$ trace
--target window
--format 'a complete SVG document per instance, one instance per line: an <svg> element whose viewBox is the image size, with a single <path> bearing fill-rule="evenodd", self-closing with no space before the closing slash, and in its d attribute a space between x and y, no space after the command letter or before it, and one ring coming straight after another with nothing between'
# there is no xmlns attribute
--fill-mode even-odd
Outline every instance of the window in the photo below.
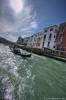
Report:
<svg viewBox="0 0 66 100"><path fill-rule="evenodd" d="M60 32L64 32L64 27L62 26L60 30L62 31Z"/></svg>
<svg viewBox="0 0 66 100"><path fill-rule="evenodd" d="M49 39L51 39L52 35L50 32Z"/></svg>
<svg viewBox="0 0 66 100"><path fill-rule="evenodd" d="M44 43L43 41L43 45L44 47Z"/></svg>
<svg viewBox="0 0 66 100"><path fill-rule="evenodd" d="M47 32L46 28L44 32Z"/></svg>
<svg viewBox="0 0 66 100"><path fill-rule="evenodd" d="M41 40L40 36L38 39L39 40Z"/></svg>
<svg viewBox="0 0 66 100"><path fill-rule="evenodd" d="M55 46L52 47L55 48Z"/></svg>
<svg viewBox="0 0 66 100"><path fill-rule="evenodd" d="M49 41L48 44L48 48L50 44L50 43Z"/></svg>
<svg viewBox="0 0 66 100"><path fill-rule="evenodd" d="M50 31L53 31L53 28L51 28Z"/></svg>
<svg viewBox="0 0 66 100"><path fill-rule="evenodd" d="M46 38L46 33L44 36L44 41Z"/></svg>
<svg viewBox="0 0 66 100"><path fill-rule="evenodd" d="M54 34L54 39L56 37Z"/></svg>

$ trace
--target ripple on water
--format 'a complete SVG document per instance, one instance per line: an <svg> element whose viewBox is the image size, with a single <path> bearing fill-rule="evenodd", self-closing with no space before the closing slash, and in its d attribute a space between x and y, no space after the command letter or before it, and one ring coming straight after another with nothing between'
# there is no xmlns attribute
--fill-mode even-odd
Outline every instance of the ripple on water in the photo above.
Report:
<svg viewBox="0 0 66 100"><path fill-rule="evenodd" d="M1 88L4 89L4 93L3 96L5 100L14 100L13 92L14 86L13 88L12 80L13 80L17 79L15 78L18 77L17 69L16 62L16 58L13 54L13 52L12 54L8 46L3 46L5 45L0 44L0 77L2 78L0 78L2 86Z"/></svg>
<svg viewBox="0 0 66 100"><path fill-rule="evenodd" d="M30 78L31 74L31 71L27 69L26 68L27 78Z"/></svg>
<svg viewBox="0 0 66 100"><path fill-rule="evenodd" d="M52 61L55 62L57 64L61 65L61 61L55 60Z"/></svg>
<svg viewBox="0 0 66 100"><path fill-rule="evenodd" d="M27 96L25 96L25 92L28 96L30 94L31 95L35 94L34 93L34 89L33 91L32 85L35 79L35 75L32 75L31 70L32 72L32 68L31 61L30 59L21 59L21 57L17 56L16 56L12 53L11 52L8 46L5 46L0 44L0 79L2 84L2 88L4 88L4 93L3 95L5 100L16 100L15 98L17 97L17 100L27 100L25 99ZM20 70L25 72L25 76L20 75L24 73L20 72L22 73L18 72L17 73L18 69L20 69L19 72ZM31 59L34 59L34 56L32 56ZM30 66L29 64L30 62Z"/></svg>

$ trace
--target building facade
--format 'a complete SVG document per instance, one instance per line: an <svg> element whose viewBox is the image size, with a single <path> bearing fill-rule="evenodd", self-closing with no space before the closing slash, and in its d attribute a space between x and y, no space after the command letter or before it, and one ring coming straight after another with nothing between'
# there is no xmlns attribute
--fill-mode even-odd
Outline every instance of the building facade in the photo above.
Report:
<svg viewBox="0 0 66 100"><path fill-rule="evenodd" d="M44 29L44 33L43 42L43 46L44 48L48 48L54 50L57 48L57 44L56 46L57 42L56 44L56 39L58 31L58 26L56 24L55 26L51 26Z"/></svg>
<svg viewBox="0 0 66 100"><path fill-rule="evenodd" d="M38 32L40 33L37 33L27 38L25 38L26 43L27 42L27 46L34 48L42 48L43 42L43 36L42 32ZM28 41L26 41L26 40L27 40Z"/></svg>
<svg viewBox="0 0 66 100"><path fill-rule="evenodd" d="M30 36L27 43L27 46L32 47L33 45L33 36Z"/></svg>
<svg viewBox="0 0 66 100"><path fill-rule="evenodd" d="M30 37L26 37L25 39L24 37L24 44L26 44L26 47L29 40Z"/></svg>
<svg viewBox="0 0 66 100"><path fill-rule="evenodd" d="M19 44L23 45L24 41L25 40L21 37L18 37L17 44Z"/></svg>
<svg viewBox="0 0 66 100"><path fill-rule="evenodd" d="M33 39L33 48L42 48L43 44L43 36L42 32L41 32L34 34Z"/></svg>
<svg viewBox="0 0 66 100"><path fill-rule="evenodd" d="M57 50L66 51L66 23L61 23L63 24L60 24L59 28L59 32L57 36Z"/></svg>
<svg viewBox="0 0 66 100"><path fill-rule="evenodd" d="M39 32L29 37L25 38L24 39L24 43L28 44L26 45L33 48L42 48L40 49L45 48L47 48L53 50L65 50L66 52L66 23L63 23L63 24L51 26L44 28L43 32Z"/></svg>

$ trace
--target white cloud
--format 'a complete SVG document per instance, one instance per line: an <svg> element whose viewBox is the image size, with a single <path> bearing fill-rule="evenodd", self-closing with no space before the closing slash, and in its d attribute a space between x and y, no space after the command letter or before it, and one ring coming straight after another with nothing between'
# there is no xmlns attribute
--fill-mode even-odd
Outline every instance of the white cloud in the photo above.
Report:
<svg viewBox="0 0 66 100"><path fill-rule="evenodd" d="M14 13L13 9L9 7L11 6L10 5L8 2L6 5L6 2L5 3L4 5L4 2L2 3L2 7L0 7L2 12L0 18L0 33L7 33L8 31L8 36L9 36L9 33L10 35L12 38L14 36L14 33L13 34L10 34L9 32L16 32L21 32L21 34L18 34L19 37L21 35L22 36L26 36L35 32L33 31L37 29L37 23L33 9L33 7L26 4L26 0L25 1L23 0L21 1L24 1L24 4L22 11L18 14ZM9 0L0 0L2 1L7 1ZM17 35L16 33L15 34L16 34L15 37L17 37Z"/></svg>
<svg viewBox="0 0 66 100"><path fill-rule="evenodd" d="M17 13L21 12L21 11L23 8L23 0L10 0L10 5L15 12Z"/></svg>
<svg viewBox="0 0 66 100"><path fill-rule="evenodd" d="M34 29L37 28L37 24L36 21L34 21L31 23L31 27Z"/></svg>

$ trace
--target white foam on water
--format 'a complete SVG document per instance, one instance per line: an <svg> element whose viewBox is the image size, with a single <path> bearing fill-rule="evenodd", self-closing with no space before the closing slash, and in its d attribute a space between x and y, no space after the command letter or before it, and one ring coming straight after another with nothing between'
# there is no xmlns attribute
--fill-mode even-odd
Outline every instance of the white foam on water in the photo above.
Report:
<svg viewBox="0 0 66 100"><path fill-rule="evenodd" d="M32 77L32 81L34 81L36 76L37 75L33 75Z"/></svg>
<svg viewBox="0 0 66 100"><path fill-rule="evenodd" d="M39 56L40 58L45 60L48 59L44 56Z"/></svg>
<svg viewBox="0 0 66 100"><path fill-rule="evenodd" d="M2 80L2 84L4 84L7 80L8 82L9 77L5 75L3 79Z"/></svg>
<svg viewBox="0 0 66 100"><path fill-rule="evenodd" d="M60 65L61 65L61 62L56 60L51 60L54 62Z"/></svg>
<svg viewBox="0 0 66 100"><path fill-rule="evenodd" d="M30 68L32 68L32 65L29 65Z"/></svg>
<svg viewBox="0 0 66 100"><path fill-rule="evenodd" d="M27 78L30 78L31 74L31 72L28 68L27 70L26 68Z"/></svg>
<svg viewBox="0 0 66 100"><path fill-rule="evenodd" d="M13 96L12 95L13 90L13 86L10 81L8 76L6 75L5 74L2 78L2 84L4 91L4 99L7 100L14 100Z"/></svg>
<svg viewBox="0 0 66 100"><path fill-rule="evenodd" d="M6 100L14 100L13 94L13 90L14 88L11 82L11 78L10 80L11 76L11 75L15 77L14 78L18 77L17 69L16 62L16 58L13 54L12 52L11 54L11 52L8 46L7 46L0 44L0 65L1 73L3 74L0 74L2 77L2 83L4 90L5 88L4 95L5 93L4 98ZM5 72L4 73L4 71L5 71Z"/></svg>
<svg viewBox="0 0 66 100"><path fill-rule="evenodd" d="M13 95L12 97L13 86L8 86L8 88L6 90L5 96L5 100L14 100Z"/></svg>

